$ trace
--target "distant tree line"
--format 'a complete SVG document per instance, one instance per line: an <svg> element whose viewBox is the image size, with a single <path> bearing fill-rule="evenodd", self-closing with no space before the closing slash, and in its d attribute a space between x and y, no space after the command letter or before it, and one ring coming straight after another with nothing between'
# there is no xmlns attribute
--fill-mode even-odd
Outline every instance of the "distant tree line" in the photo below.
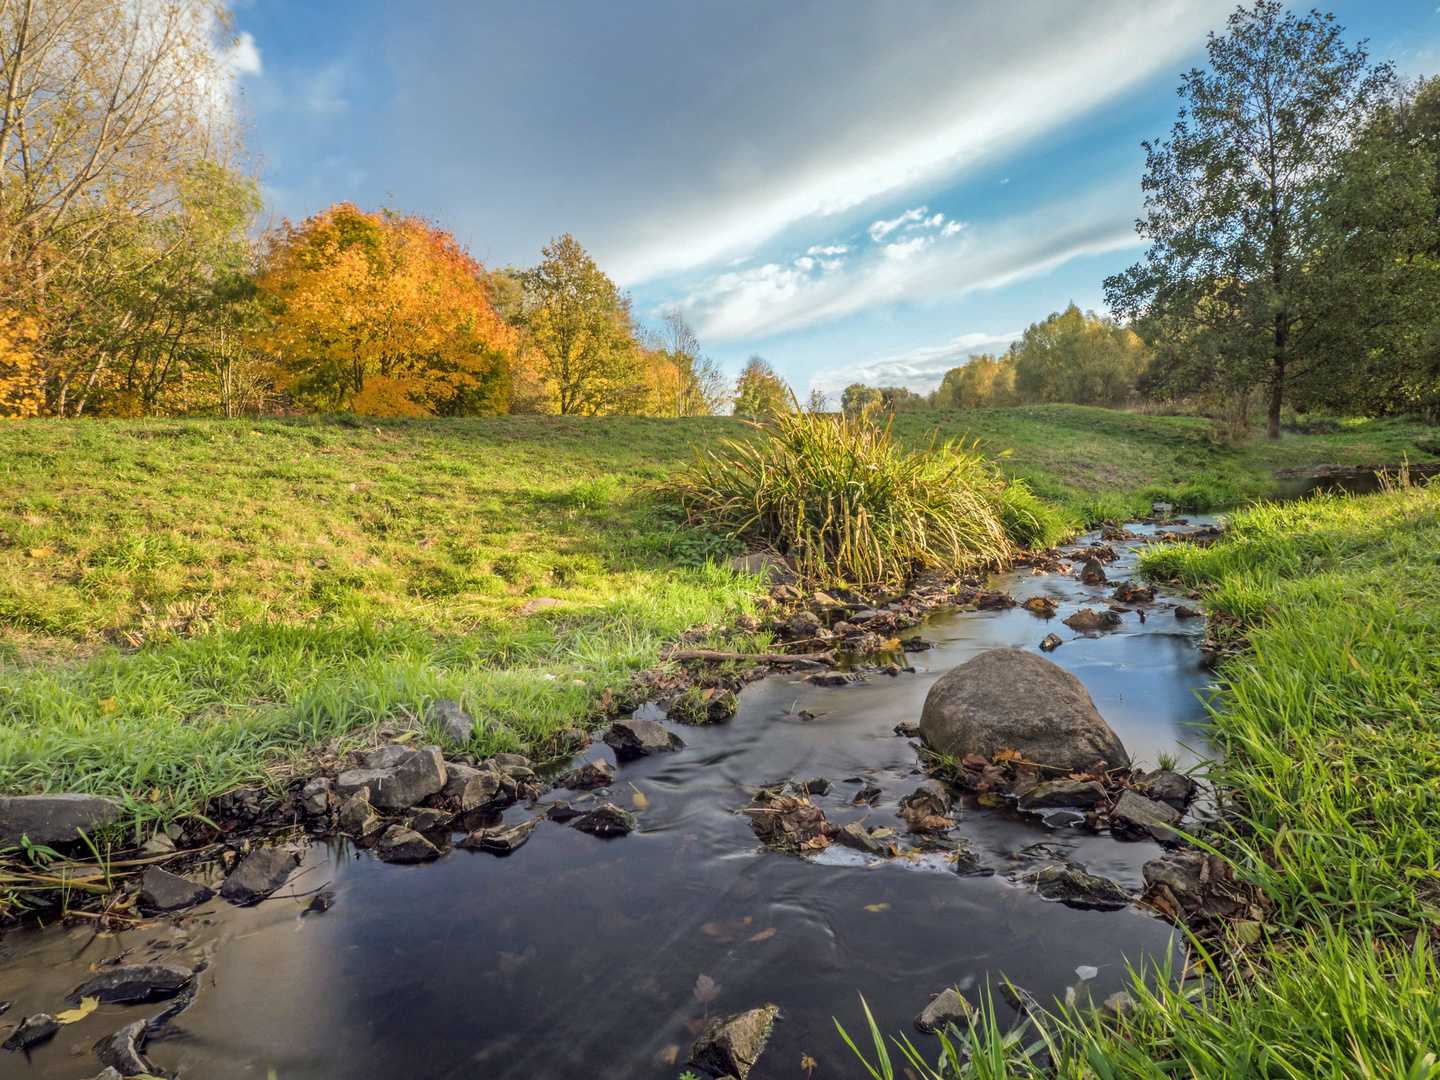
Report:
<svg viewBox="0 0 1440 1080"><path fill-rule="evenodd" d="M945 374L938 388L926 396L902 387L872 387L857 383L845 388L840 402L844 411L851 414L869 407L897 409L1001 407L1062 402L1118 408L1136 400L1138 386L1153 355L1135 332L1110 318L1082 312L1074 305L1028 327L1003 355L977 354Z"/></svg>
<svg viewBox="0 0 1440 1080"><path fill-rule="evenodd" d="M678 310L645 327L627 297L570 234L551 240L533 267L485 269L441 226L421 217L339 203L298 223L257 230L262 206L224 56L234 37L225 9L209 0L32 0L0 5L0 416L123 416L353 410L367 415L632 414L683 417L729 411L753 419L828 403L817 391L803 403L765 359L754 355L732 385ZM839 399L843 410L987 407L1059 402L1116 407L1155 401L1219 404L1240 428L1260 409L1274 438L1285 407L1379 414L1414 410L1440 418L1440 79L1405 84L1346 41L1331 15L1289 13L1277 0L1256 0L1208 40L1208 66L1185 74L1178 91L1185 104L1168 139L1146 144L1144 259L1104 282L1111 317L1070 307L1030 326L1003 355L974 355L926 395L900 386L849 385Z"/></svg>

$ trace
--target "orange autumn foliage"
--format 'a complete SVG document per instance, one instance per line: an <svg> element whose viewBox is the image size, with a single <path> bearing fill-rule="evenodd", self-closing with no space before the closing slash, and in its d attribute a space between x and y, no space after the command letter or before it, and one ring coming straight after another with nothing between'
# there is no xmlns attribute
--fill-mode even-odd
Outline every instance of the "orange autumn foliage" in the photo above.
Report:
<svg viewBox="0 0 1440 1080"><path fill-rule="evenodd" d="M273 322L258 341L277 358L277 380L297 404L318 410L348 410L368 416L478 415L507 412L512 362L518 346L516 332L502 320L492 304L480 265L445 231L420 217L364 212L349 203L339 203L295 226L286 221L270 240L257 286L273 308Z"/></svg>

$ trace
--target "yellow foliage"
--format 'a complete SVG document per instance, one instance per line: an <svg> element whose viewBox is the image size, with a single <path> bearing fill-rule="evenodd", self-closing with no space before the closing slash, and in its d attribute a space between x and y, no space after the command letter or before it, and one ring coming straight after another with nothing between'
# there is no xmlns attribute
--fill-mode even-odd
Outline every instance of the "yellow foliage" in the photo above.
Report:
<svg viewBox="0 0 1440 1080"><path fill-rule="evenodd" d="M19 418L38 416L45 412L44 379L45 374L37 352L40 329L38 321L29 317L0 313L0 417Z"/></svg>

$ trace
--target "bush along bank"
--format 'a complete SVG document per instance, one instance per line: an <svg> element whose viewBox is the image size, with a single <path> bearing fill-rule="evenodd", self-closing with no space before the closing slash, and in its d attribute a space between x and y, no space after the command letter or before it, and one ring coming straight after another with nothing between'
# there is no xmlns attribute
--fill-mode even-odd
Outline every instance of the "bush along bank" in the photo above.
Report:
<svg viewBox="0 0 1440 1080"><path fill-rule="evenodd" d="M949 1029L940 1056L977 1077L1032 1076L1039 1068L1065 1078L1265 1077L1428 1078L1440 1076L1440 970L1434 928L1440 917L1440 725L1440 488L1409 488L1359 498L1329 497L1252 508L1234 516L1221 542L1154 548L1141 562L1148 578L1200 591L1211 618L1209 637L1223 657L1208 736L1223 752L1207 778L1216 789L1220 818L1199 837L1190 872L1151 881L1150 903L1203 933L1191 937L1193 964L1187 972L1135 972L1130 1007L1110 1017L1057 1004L1030 1009L1021 1029L1004 1031L985 1000L976 1018ZM875 1057L865 1054L871 1076L893 1077L903 1065L928 1080L941 1074L929 1056L901 1039L893 1062L874 1024ZM1234 884L1229 896L1242 913L1215 923L1186 894L1193 882L1219 871Z"/></svg>

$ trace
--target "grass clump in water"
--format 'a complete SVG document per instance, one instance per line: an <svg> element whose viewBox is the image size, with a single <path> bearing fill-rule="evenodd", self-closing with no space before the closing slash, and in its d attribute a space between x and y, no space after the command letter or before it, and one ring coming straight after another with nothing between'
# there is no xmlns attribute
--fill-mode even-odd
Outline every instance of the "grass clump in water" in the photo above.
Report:
<svg viewBox="0 0 1440 1080"><path fill-rule="evenodd" d="M908 449L870 415L841 416L796 412L757 426L762 436L747 441L723 440L718 450L700 454L690 468L661 484L659 490L679 502L692 522L718 528L747 543L777 550L806 578L872 584L902 582L917 571L934 568L958 571L974 567L1008 564L1020 549L1052 543L1066 532L1065 525L1022 485L1005 479L971 442L932 440L926 448Z"/></svg>

